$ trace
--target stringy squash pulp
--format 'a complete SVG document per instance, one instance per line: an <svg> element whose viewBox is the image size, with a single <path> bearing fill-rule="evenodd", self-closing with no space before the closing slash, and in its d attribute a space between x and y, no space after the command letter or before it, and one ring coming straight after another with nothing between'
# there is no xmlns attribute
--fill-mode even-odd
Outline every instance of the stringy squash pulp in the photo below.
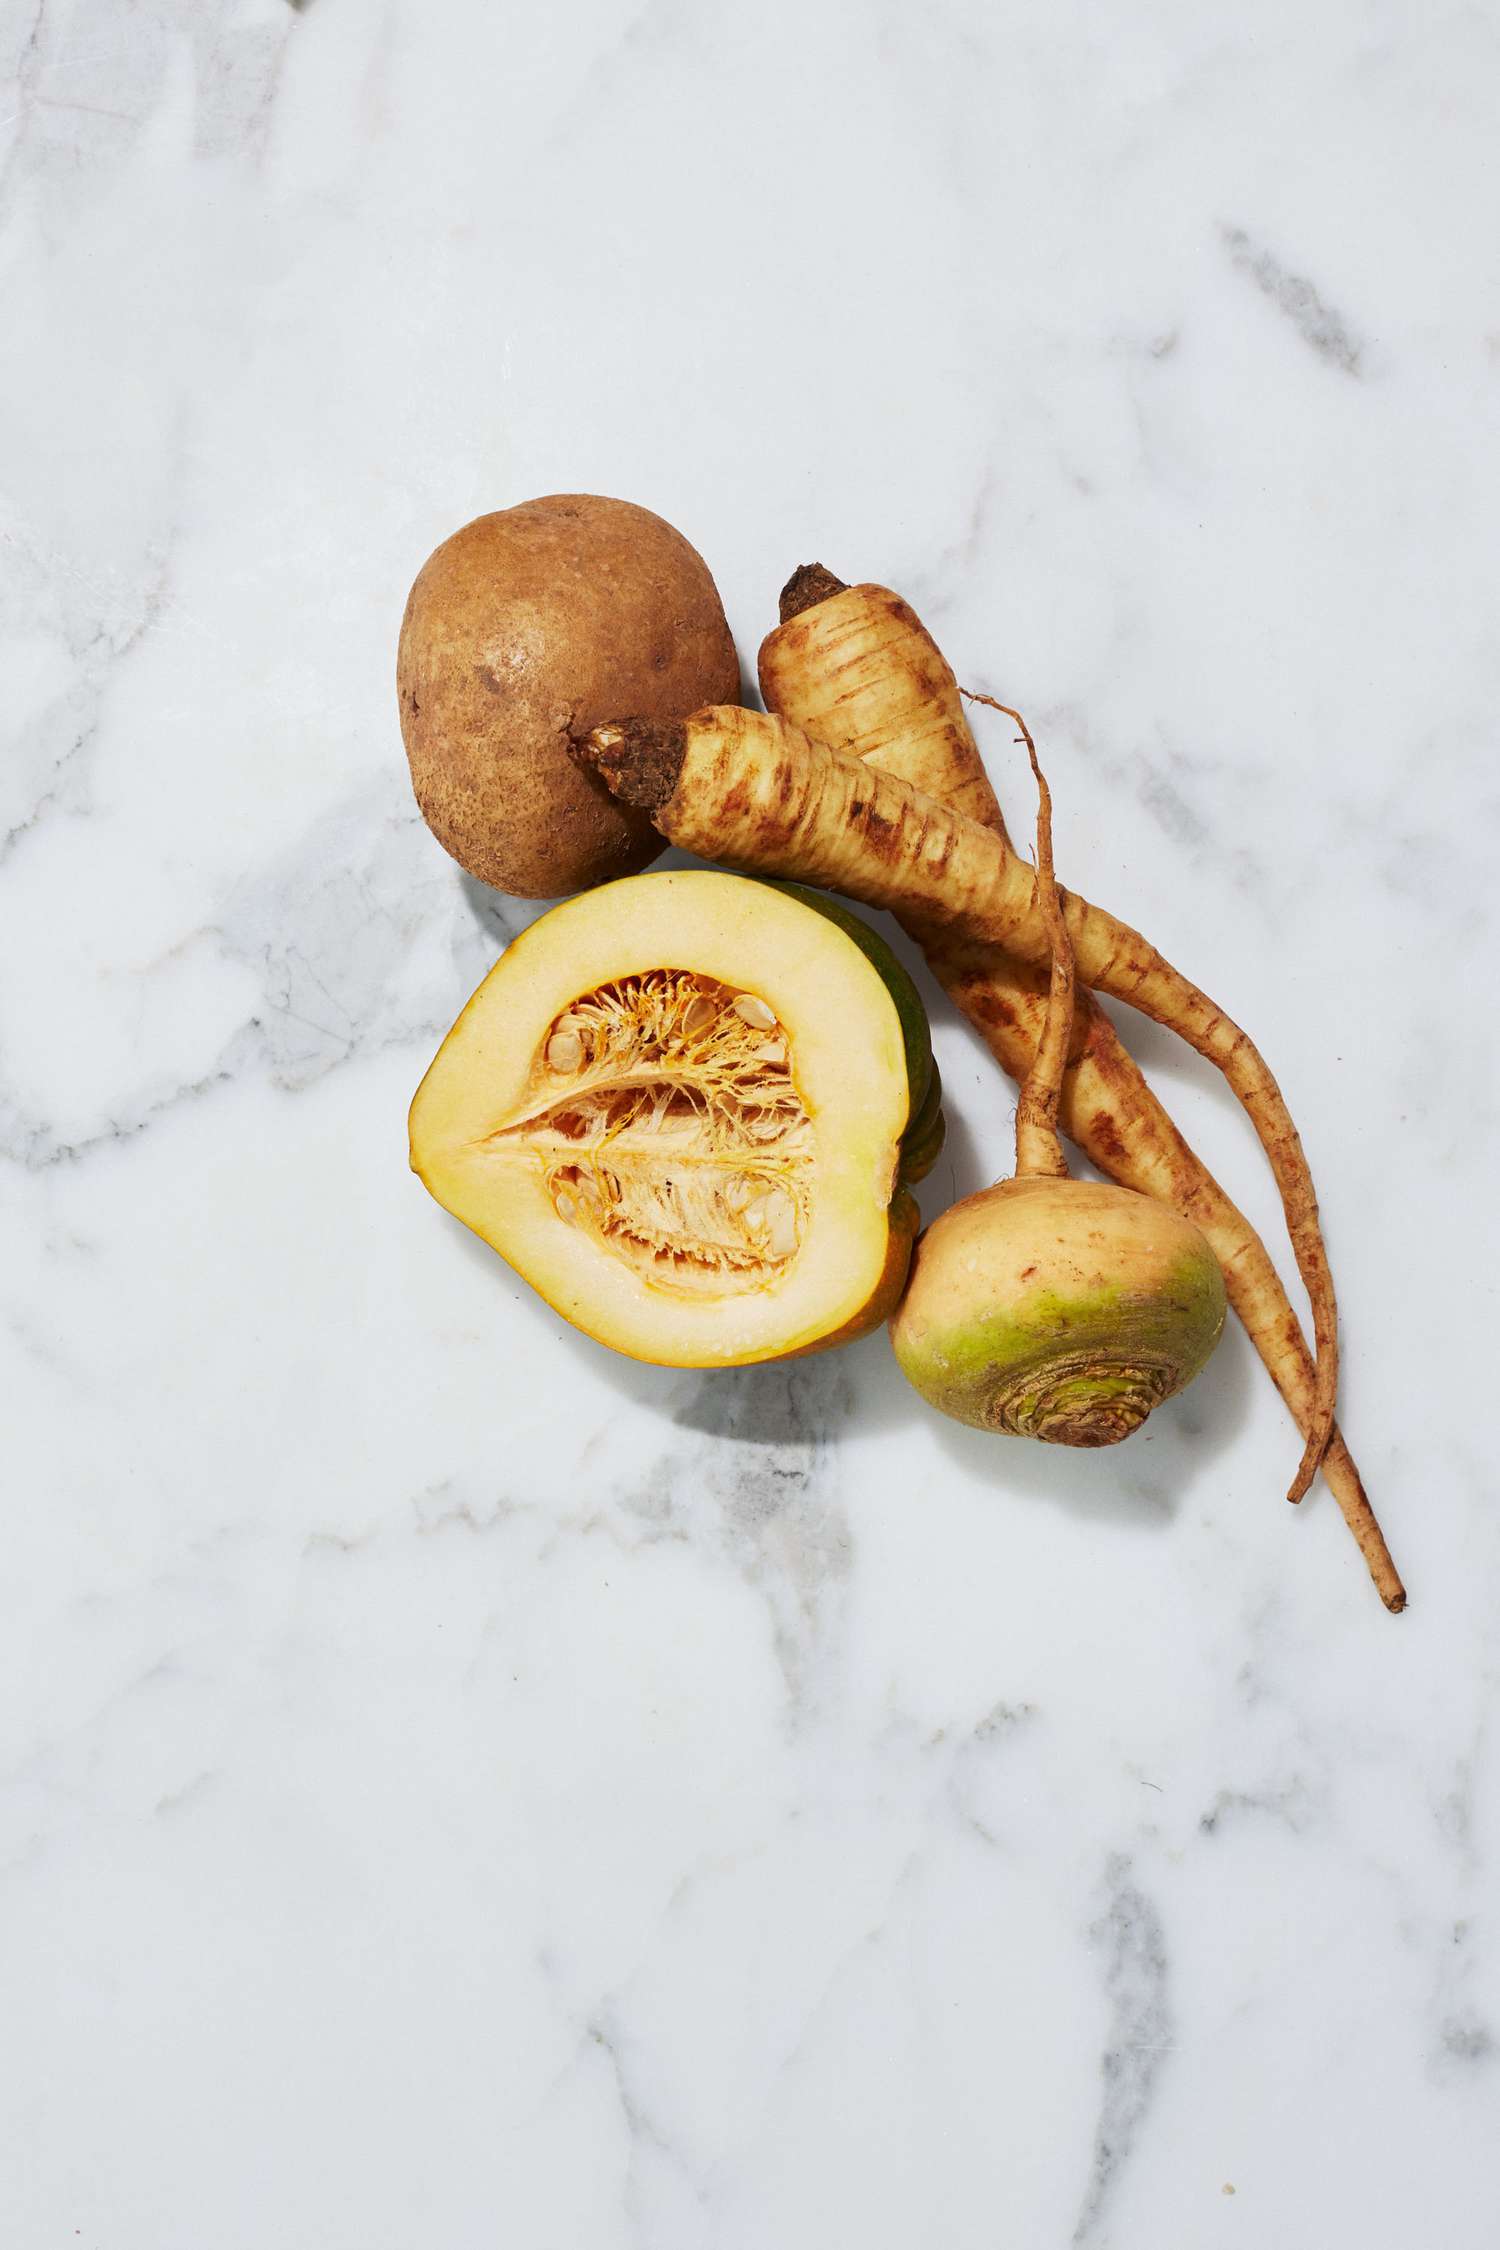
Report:
<svg viewBox="0 0 1500 2250"><path fill-rule="evenodd" d="M435 1197L492 1246L567 1320L630 1357L676 1365L727 1366L805 1351L875 1326L889 1311L904 1278L918 1213L900 1185L903 1135L933 1091L925 1027L913 1038L914 991L871 932L859 937L792 893L727 874L687 871L639 876L589 891L555 908L514 941L470 1001L421 1084L411 1110L411 1163Z"/></svg>

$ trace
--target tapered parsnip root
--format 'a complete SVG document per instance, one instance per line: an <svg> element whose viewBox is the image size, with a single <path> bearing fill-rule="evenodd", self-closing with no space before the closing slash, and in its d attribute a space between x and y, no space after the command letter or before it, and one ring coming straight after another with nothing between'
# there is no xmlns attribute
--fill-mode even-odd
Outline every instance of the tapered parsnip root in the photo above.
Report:
<svg viewBox="0 0 1500 2250"><path fill-rule="evenodd" d="M1020 1089L1016 1115L1016 1174L1068 1178L1068 1167L1058 1136L1061 1093L1076 1004L1075 964L1053 868L1051 796L1028 728L1018 712L1006 711L1021 729L1038 791L1037 870L1039 904L1051 951L1046 1014L1032 1060Z"/></svg>
<svg viewBox="0 0 1500 2250"><path fill-rule="evenodd" d="M760 683L767 706L818 736L955 803L1004 835L1004 822L977 750L953 672L911 607L887 587L848 584L815 563L796 570L782 591L779 624L760 650ZM1156 1197L1196 1220L1216 1250L1232 1305L1302 1434L1313 1429L1314 1367L1295 1313L1260 1236L1181 1135L1091 994L1080 987L1061 1109L1062 1129L1106 1176ZM1029 1071L1045 1013L1045 975L1001 949L940 928L911 926L935 976L1005 1070L1020 1084ZM1405 1593L1348 1446L1336 1429L1322 1461L1322 1471L1388 1609L1403 1609Z"/></svg>
<svg viewBox="0 0 1500 2250"><path fill-rule="evenodd" d="M669 840L737 867L819 883L924 925L956 928L1041 964L1051 957L1031 871L1000 833L963 816L880 769L831 748L773 716L723 705L679 721L598 728L574 753L627 802L646 810ZM1313 1309L1317 1356L1315 1418L1294 1492L1305 1491L1331 1433L1337 1370L1336 1310L1312 1184L1299 1139L1276 1082L1247 1035L1133 929L1071 893L1063 893L1063 908L1081 979L1168 1026L1218 1066L1254 1122L1280 1189L1290 1237Z"/></svg>
<svg viewBox="0 0 1500 2250"><path fill-rule="evenodd" d="M1059 1114L1061 1129L1108 1177L1157 1198L1197 1220L1220 1261L1230 1302L1299 1428L1310 1423L1314 1394L1313 1363L1279 1275L1257 1232L1189 1146L1104 1015L1082 990ZM988 944L951 936L928 943L928 961L943 988L1011 1078L1023 1082L1030 1067L1045 1009L1045 984L1038 971ZM1320 1467L1388 1610L1399 1614L1407 1596L1350 1450L1337 1426Z"/></svg>

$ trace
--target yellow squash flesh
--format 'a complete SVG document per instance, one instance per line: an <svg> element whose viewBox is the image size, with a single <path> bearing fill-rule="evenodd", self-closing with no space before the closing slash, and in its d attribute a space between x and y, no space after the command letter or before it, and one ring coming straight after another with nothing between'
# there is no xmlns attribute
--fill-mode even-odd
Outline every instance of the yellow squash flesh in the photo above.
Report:
<svg viewBox="0 0 1500 2250"><path fill-rule="evenodd" d="M807 1351L873 1327L890 1309L904 1279L915 1213L897 1178L911 1102L902 1020L880 974L848 934L791 896L733 875L692 870L647 874L600 887L554 908L512 943L455 1023L416 1094L410 1115L411 1164L435 1198L494 1248L561 1316L613 1349L641 1360L680 1366L731 1366ZM769 1091L788 1123L785 1180L752 1208L774 1214L764 1268L745 1257L720 1279L714 1256L662 1238L662 1209L697 1211L777 1156L736 1139L726 1153L694 1129L692 1073L674 1093L680 1031L633 1055L622 1046L631 1003L644 991L678 1028L698 989L717 997L698 1014L720 1018L712 1051L764 1053ZM627 1129L580 1126L588 1105L568 1091L575 1080L597 1104L608 1095L631 1112ZM637 1172L651 1240L621 1234ZM743 1131L729 1103L730 1134Z"/></svg>

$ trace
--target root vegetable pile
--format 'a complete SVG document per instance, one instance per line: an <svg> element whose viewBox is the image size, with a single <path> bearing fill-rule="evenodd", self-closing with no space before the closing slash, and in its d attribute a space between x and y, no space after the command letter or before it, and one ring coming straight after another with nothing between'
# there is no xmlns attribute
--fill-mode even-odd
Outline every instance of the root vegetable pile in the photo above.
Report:
<svg viewBox="0 0 1500 2250"><path fill-rule="evenodd" d="M1252 1039L1135 929L1059 885L1052 865L1051 798L1028 731L1010 707L960 689L944 654L900 595L808 564L793 573L758 659L764 714L730 703L738 667L708 571L671 526L622 504L573 496L482 519L438 552L413 591L401 647L401 713L419 798L440 840L477 874L525 893L583 890L514 942L450 1033L412 1108L412 1160L430 1187L568 1318L617 1350L678 1365L726 1366L838 1344L888 1318L898 1364L932 1406L977 1428L1082 1447L1119 1443L1204 1365L1232 1305L1305 1441L1288 1497L1298 1501L1321 1468L1388 1610L1403 1609L1406 1593L1335 1415L1339 1368L1336 1299L1308 1163L1283 1093ZM877 937L829 892L893 912L997 1061L1018 1083L1015 1176L943 1212L922 1235L911 1194L943 1145L941 1089L916 988ZM1311 1350L1265 1243L1172 1123L1094 995L1112 995L1173 1030L1218 1068L1247 1111L1272 1172L1311 1315ZM1038 793L1036 871L1014 849L964 701L1001 711L1020 726ZM601 881L668 841L740 871ZM1069 1177L1064 1133L1113 1185Z"/></svg>

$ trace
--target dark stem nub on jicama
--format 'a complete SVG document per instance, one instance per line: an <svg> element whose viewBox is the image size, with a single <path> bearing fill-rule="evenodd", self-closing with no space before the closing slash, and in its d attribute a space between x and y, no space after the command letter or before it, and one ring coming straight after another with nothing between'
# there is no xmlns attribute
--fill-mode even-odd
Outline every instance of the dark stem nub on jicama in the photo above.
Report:
<svg viewBox="0 0 1500 2250"><path fill-rule="evenodd" d="M1223 1331L1226 1303L1222 1274L1209 1244L1190 1220L1128 1189L1070 1179L1056 1125L1074 1006L1074 961L1053 873L1050 794L1021 715L996 704L1020 725L1038 790L1036 898L1053 946L1046 1020L1017 1108L1015 1176L954 1205L920 1238L905 1296L890 1323L896 1358L917 1391L941 1412L973 1426L1075 1447L1099 1447L1121 1441L1203 1367Z"/></svg>

